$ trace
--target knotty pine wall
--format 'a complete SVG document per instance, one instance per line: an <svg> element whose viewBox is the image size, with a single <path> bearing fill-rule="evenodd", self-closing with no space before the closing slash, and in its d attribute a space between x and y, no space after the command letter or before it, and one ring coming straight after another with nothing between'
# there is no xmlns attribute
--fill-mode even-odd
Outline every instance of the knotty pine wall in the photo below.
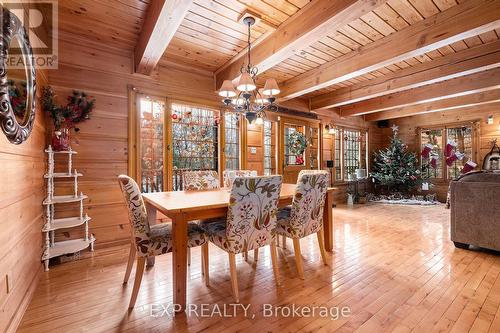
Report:
<svg viewBox="0 0 500 333"><path fill-rule="evenodd" d="M56 92L61 103L75 89L84 91L96 98L96 108L91 116L91 120L81 124L79 133L72 136L72 148L78 152L74 160L74 168L85 175L79 180L79 190L88 195L89 199L85 202L87 211L92 220L90 229L97 239L96 248L129 242L130 233L127 216L116 179L119 174L127 173L128 107L128 87L133 86L142 92L174 99L219 107L221 103L214 93L213 79L211 73L198 71L162 61L150 77L133 73L132 53L111 47L95 41L85 40L65 32L60 37L60 49L59 69L50 72L49 82ZM263 139L261 129L248 128L247 145L242 151L247 153L247 167L263 173ZM360 117L343 120L334 115L324 117L345 124L368 126ZM82 231L70 231L57 232L56 240L72 239L82 236ZM283 106L306 111L308 106L306 101L296 100L284 104ZM61 217L73 215L77 206L66 205L55 212ZM56 194L62 194L71 192L71 186L56 186ZM339 202L345 201L345 187L341 184L337 197ZM257 154L250 154L250 147L257 148Z"/></svg>
<svg viewBox="0 0 500 333"><path fill-rule="evenodd" d="M368 161L369 169L371 166L373 152L383 146L384 142L382 130L377 127L375 123L371 123L364 121L363 117L341 117L334 112L322 111L319 116L323 124L333 123L339 126L349 127L362 129L366 129L368 132L368 152L369 156ZM333 155L332 136L323 131L322 158L322 164L321 162L322 169L328 170L326 167L326 161L333 159ZM337 189L334 193L334 204L346 203L347 199L347 183L335 183L334 185Z"/></svg>
<svg viewBox="0 0 500 333"><path fill-rule="evenodd" d="M496 138L500 141L500 103L493 103L480 106L475 106L459 109L425 114L407 117L391 120L390 125L395 124L399 126L399 134L402 140L408 145L410 150L417 152L419 155L419 146L417 133L417 129L428 126L441 125L464 122L478 120L480 121L479 131L479 147L478 154L475 161L479 166L475 169L479 169L486 154L490 151L491 147L489 142ZM445 201L448 187L448 183L436 183L434 189L441 201ZM380 132L380 137L383 141L381 146L387 146L390 142L390 138L392 134L392 130L388 128ZM494 115L494 124L489 125L486 121L489 115Z"/></svg>
<svg viewBox="0 0 500 333"><path fill-rule="evenodd" d="M383 138L382 130L378 128L375 123L369 123L364 121L362 117L357 117L341 118L334 112L324 111L318 116L325 125L331 122L341 126L367 129L369 132L369 149L370 163L373 150L382 148L385 142ZM264 163L263 165L264 154L262 126L256 125L247 126L246 133L247 138L246 161L246 169L257 170L259 174L263 174ZM326 165L326 161L332 158L332 153L331 136L324 132L323 139L321 168L327 170ZM345 203L347 200L347 183L338 183L334 185L337 189L334 194L334 203ZM304 112L306 109L296 102L293 104L287 104L286 107L295 107ZM276 140L275 134L276 126L273 126L273 140ZM251 154L251 148L256 148L256 154Z"/></svg>
<svg viewBox="0 0 500 333"><path fill-rule="evenodd" d="M45 146L45 121L40 109L40 103L37 101L37 113L33 130L27 141L19 145L11 144L1 132L0 135L0 164L2 168L0 176L0 332L14 332L35 289L42 269L41 259L42 251L42 238L41 229L43 225L42 215L44 211L41 204L46 194L44 184L45 163L46 159L43 151ZM41 87L47 83L47 73L42 71L37 71L37 93L41 93ZM12 289L7 292L7 275L10 280Z"/></svg>
<svg viewBox="0 0 500 333"><path fill-rule="evenodd" d="M189 102L196 102L215 106L219 105L214 92L212 76L208 73L188 72L181 67L166 63L161 63L150 77L133 74L132 52L112 48L100 43L85 40L83 48L81 39L66 33L61 36L59 48L60 52L59 69L50 72L50 83L58 95L61 102L75 89L85 91L96 98L96 107L89 121L81 124L79 133L72 136L72 148L78 152L74 160L74 167L84 175L79 182L79 189L90 197L85 203L87 212L92 218L90 230L97 237L96 247L100 247L128 242L130 238L129 224L121 193L116 179L119 174L127 174L128 148L128 86L132 85L140 91ZM57 240L80 237L82 232L68 231L56 234ZM55 213L61 216L74 214L76 207L68 205ZM60 193L71 190L70 186L65 186Z"/></svg>

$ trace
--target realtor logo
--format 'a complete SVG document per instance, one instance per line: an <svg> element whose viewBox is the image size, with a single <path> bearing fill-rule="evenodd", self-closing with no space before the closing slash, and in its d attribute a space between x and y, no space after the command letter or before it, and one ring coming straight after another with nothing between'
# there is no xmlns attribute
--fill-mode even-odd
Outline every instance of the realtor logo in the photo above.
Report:
<svg viewBox="0 0 500 333"><path fill-rule="evenodd" d="M26 31L32 48L33 56L33 62L37 69L57 69L58 61L58 0L4 0L2 6L7 9L19 19ZM22 51L18 43L11 43L7 63L9 68L18 68L23 66L22 55ZM2 21L0 27L5 27Z"/></svg>

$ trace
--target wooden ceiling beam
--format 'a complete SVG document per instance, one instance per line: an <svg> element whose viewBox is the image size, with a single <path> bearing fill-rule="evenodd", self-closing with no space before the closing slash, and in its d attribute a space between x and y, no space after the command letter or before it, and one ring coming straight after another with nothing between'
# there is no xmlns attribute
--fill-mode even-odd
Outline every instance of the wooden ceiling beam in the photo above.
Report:
<svg viewBox="0 0 500 333"><path fill-rule="evenodd" d="M409 58L414 57L450 44L500 27L500 20L498 16L500 9L500 1L492 0L467 0L457 5L376 41L361 47L334 60L284 82L281 86L280 99L290 99L363 75L380 68Z"/></svg>
<svg viewBox="0 0 500 333"><path fill-rule="evenodd" d="M500 89L499 89L489 91L446 99L443 100L404 107L368 114L364 116L365 121L370 121L370 122L404 117L442 111L459 109L474 106L500 102Z"/></svg>
<svg viewBox="0 0 500 333"><path fill-rule="evenodd" d="M496 68L489 70L453 79L389 95L379 97L348 105L339 107L341 116L357 116L398 108L425 103L472 94L500 88L500 68Z"/></svg>
<svg viewBox="0 0 500 333"><path fill-rule="evenodd" d="M134 60L135 72L141 74L150 75L164 53L192 4L192 0L157 0L150 3L145 18L141 33L137 42L134 53Z"/></svg>
<svg viewBox="0 0 500 333"><path fill-rule="evenodd" d="M264 40L252 48L252 64L259 69L258 73L262 73L280 63L318 40L355 20L386 2L388 0L313 0L282 24ZM246 62L246 57L239 57L230 61L216 72L216 86L220 87L225 79L233 80L240 76L240 69Z"/></svg>
<svg viewBox="0 0 500 333"><path fill-rule="evenodd" d="M335 90L335 91L311 98L311 109L316 111L318 110L341 106L406 90L463 76L498 67L500 67L500 40L461 51L457 53L452 53L440 58L403 69L391 74L382 76L371 80L361 82L352 86Z"/></svg>

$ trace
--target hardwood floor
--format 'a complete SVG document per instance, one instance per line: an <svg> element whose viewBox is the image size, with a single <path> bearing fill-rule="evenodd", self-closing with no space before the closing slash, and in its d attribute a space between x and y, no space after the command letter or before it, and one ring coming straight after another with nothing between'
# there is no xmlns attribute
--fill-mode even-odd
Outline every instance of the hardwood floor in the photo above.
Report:
<svg viewBox="0 0 500 333"><path fill-rule="evenodd" d="M500 332L500 257L498 253L455 249L449 238L449 211L442 206L434 207L368 205L354 208L340 207L335 209L335 252L327 254L327 266L323 265L315 234L301 240L305 281L297 277L292 243L289 239L287 249L278 248L281 286L277 287L274 280L269 248L260 249L257 265L253 263L252 254L246 263L241 256L236 256L241 305L250 305L249 314L255 314L255 318L245 317L243 310L237 312L237 316L223 319L217 316L205 318L184 314L173 317L151 317L151 303L156 311L161 303L166 307L172 302L171 254L157 257L156 265L145 272L135 308L131 313L126 312L133 284L122 285L128 256L128 247L115 247L96 251L92 257L54 267L43 276L19 328L19 332L170 332L233 332L237 331L260 332L440 332ZM201 277L200 248L193 249L191 265L188 272L188 303L200 306L204 303L222 305L233 303L227 253L210 246L210 286L206 287ZM278 305L349 307L351 315L336 320L322 317L264 317L263 303Z"/></svg>

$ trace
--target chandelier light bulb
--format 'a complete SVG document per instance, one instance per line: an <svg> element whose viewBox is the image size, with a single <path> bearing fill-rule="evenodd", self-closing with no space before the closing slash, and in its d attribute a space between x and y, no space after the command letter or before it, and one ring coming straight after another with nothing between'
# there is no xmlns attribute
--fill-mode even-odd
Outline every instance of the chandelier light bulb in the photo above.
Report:
<svg viewBox="0 0 500 333"><path fill-rule="evenodd" d="M236 96L236 93L233 86L232 82L229 80L224 80L222 85L219 91L219 95L225 98L228 98Z"/></svg>
<svg viewBox="0 0 500 333"><path fill-rule="evenodd" d="M241 106L245 104L245 99L240 97L241 98L236 98L232 99L232 104L237 106Z"/></svg>
<svg viewBox="0 0 500 333"><path fill-rule="evenodd" d="M241 75L237 88L240 91L245 91L249 92L255 90L256 88L255 82L254 81L250 74L246 72L245 72Z"/></svg>
<svg viewBox="0 0 500 333"><path fill-rule="evenodd" d="M258 88L258 92L256 96L255 102L259 104L263 104L267 102L267 98L263 92L263 88L260 88L259 90Z"/></svg>
<svg viewBox="0 0 500 333"><path fill-rule="evenodd" d="M278 84L276 80L272 78L268 78L270 79L267 79L264 86L263 93L268 96L274 96L279 94L280 92L280 90Z"/></svg>
<svg viewBox="0 0 500 333"><path fill-rule="evenodd" d="M255 123L255 124L260 125L264 124L264 122L263 118L259 116L256 120Z"/></svg>

